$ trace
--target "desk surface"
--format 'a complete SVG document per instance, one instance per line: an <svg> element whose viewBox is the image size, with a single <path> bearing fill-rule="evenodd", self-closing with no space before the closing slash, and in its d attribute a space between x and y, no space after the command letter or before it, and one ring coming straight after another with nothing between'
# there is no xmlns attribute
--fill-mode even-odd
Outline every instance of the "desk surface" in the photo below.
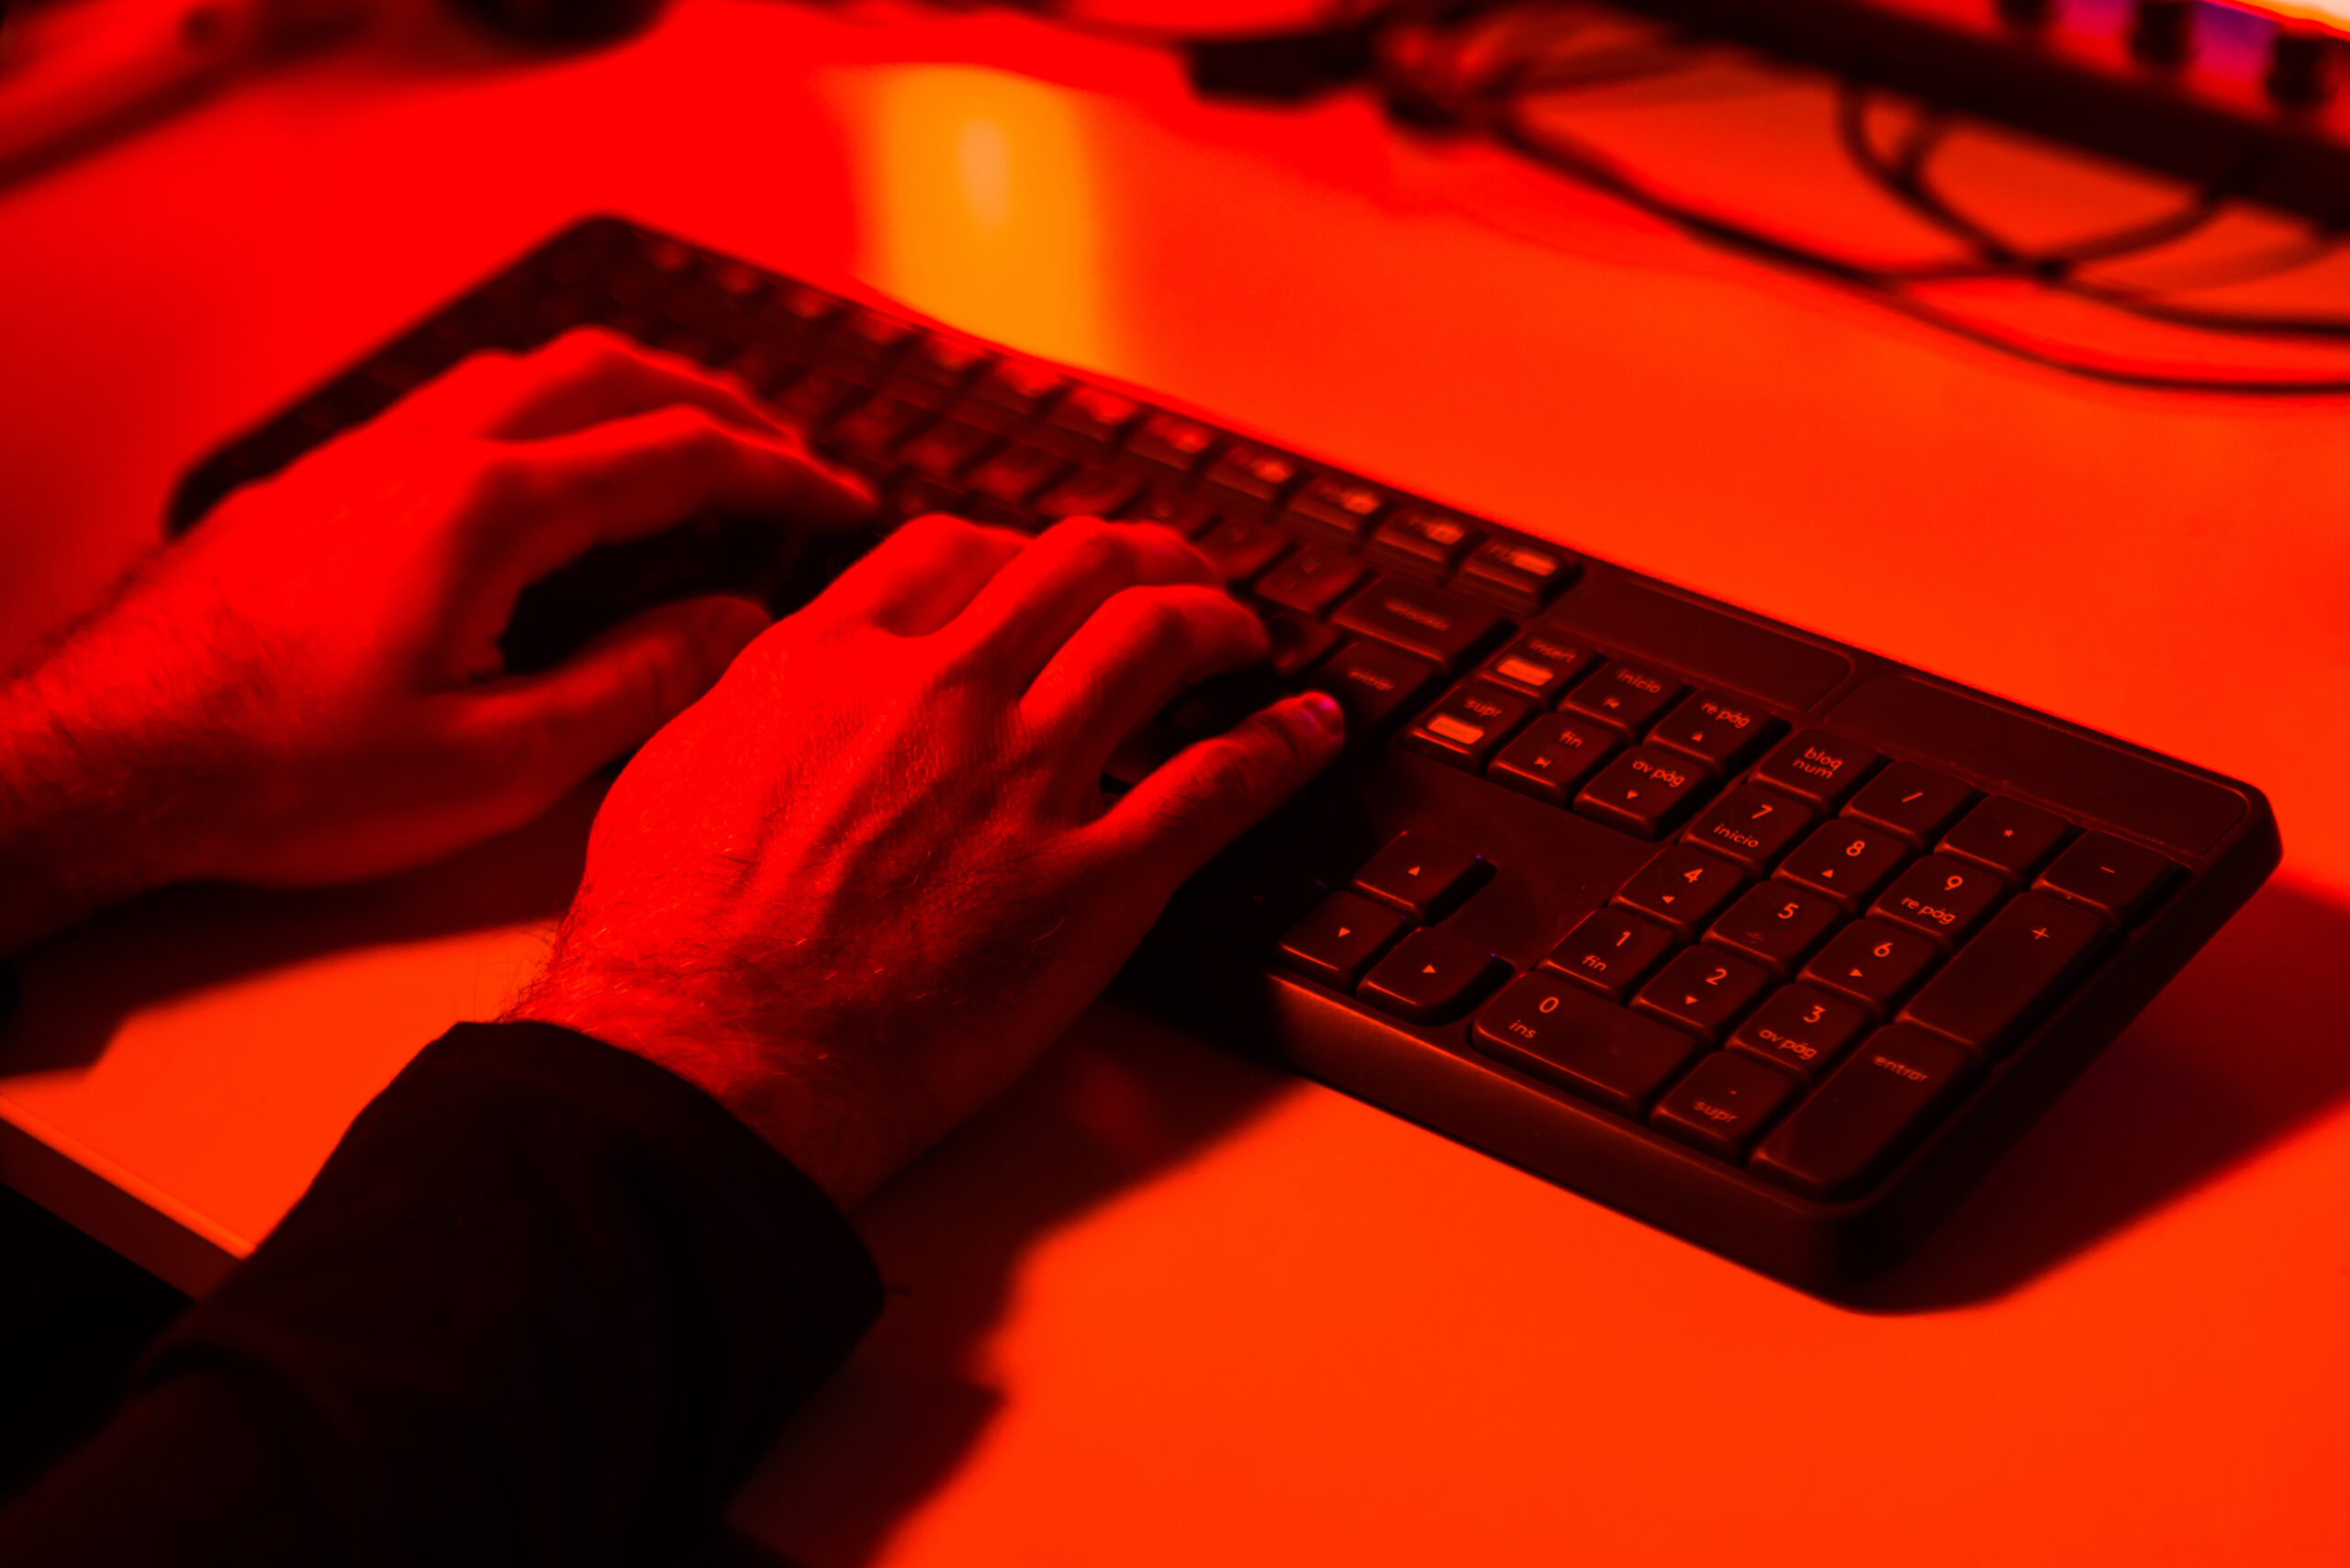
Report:
<svg viewBox="0 0 2350 1568"><path fill-rule="evenodd" d="M1399 1120L1102 1007L1006 1103L858 1215L896 1291L884 1323L745 1491L738 1514L800 1563L1330 1562L2305 1562L2350 1561L2340 1486L2350 1467L2350 1065L2336 1020L2350 931L2350 624L2347 409L2117 393L2023 369L1826 292L1725 259L1483 150L1403 144L1359 104L1277 116L1192 104L1166 59L1000 17L876 26L809 8L691 0L627 49L557 61L510 56L425 17L241 84L157 131L0 194L0 495L6 498L0 664L84 608L156 532L160 500L184 462L566 220L614 209L814 279L884 291L979 332L1160 389L1304 448L2259 783L2278 808L2286 868L1975 1194L1874 1313L1808 1299ZM269 1229L367 1096L448 1021L492 1010L536 954L574 872L592 790L529 831L394 883L313 896L183 890L106 916L32 956L26 1013L0 1042L0 1173L167 1276L200 1289Z"/></svg>

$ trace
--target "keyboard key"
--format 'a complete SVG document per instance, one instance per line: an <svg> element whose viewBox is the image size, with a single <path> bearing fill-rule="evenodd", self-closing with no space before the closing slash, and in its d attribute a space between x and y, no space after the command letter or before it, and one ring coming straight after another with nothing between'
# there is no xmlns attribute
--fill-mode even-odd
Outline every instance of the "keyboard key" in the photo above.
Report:
<svg viewBox="0 0 2350 1568"><path fill-rule="evenodd" d="M1889 1015L1896 1002L1931 967L1940 955L1933 944L1919 933L1864 919L1843 928L1808 964L1799 977L1807 983L1841 994L1883 1015Z"/></svg>
<svg viewBox="0 0 2350 1568"><path fill-rule="evenodd" d="M1443 577L1478 538L1477 531L1458 517L1420 507L1407 505L1378 527L1365 553L1370 559L1416 575L1435 578Z"/></svg>
<svg viewBox="0 0 2350 1568"><path fill-rule="evenodd" d="M1496 782L1554 805L1565 807L1584 780L1604 763L1617 738L1611 730L1579 717L1553 714L1540 718L1504 749L1488 769L1488 777Z"/></svg>
<svg viewBox="0 0 2350 1568"><path fill-rule="evenodd" d="M1777 991L1735 1030L1728 1048L1790 1070L1807 1082L1817 1081L1873 1023L1869 1014L1852 1002L1802 985L1789 985Z"/></svg>
<svg viewBox="0 0 2350 1568"><path fill-rule="evenodd" d="M867 386L829 369L818 367L794 382L774 400L787 420L811 431L821 427L844 409L867 397Z"/></svg>
<svg viewBox="0 0 2350 1568"><path fill-rule="evenodd" d="M1850 909L1857 910L1909 855L1908 844L1884 830L1841 819L1821 824L1781 864L1776 874L1780 879L1831 895Z"/></svg>
<svg viewBox="0 0 2350 1568"><path fill-rule="evenodd" d="M1338 634L1328 627L1295 615L1277 612L1262 618L1271 645L1265 664L1275 679L1286 682L1296 678L1337 644Z"/></svg>
<svg viewBox="0 0 2350 1568"><path fill-rule="evenodd" d="M1751 874L1762 875L1807 827L1812 820L1809 810L1773 791L1743 785L1725 794L1694 822L1684 836L1690 841L1737 863Z"/></svg>
<svg viewBox="0 0 2350 1568"><path fill-rule="evenodd" d="M1420 924L1433 924L1492 876L1493 868L1467 846L1438 834L1416 830L1404 832L1370 861L1353 880L1353 890L1400 910Z"/></svg>
<svg viewBox="0 0 2350 1568"><path fill-rule="evenodd" d="M1832 811L1881 760L1878 753L1818 730L1805 730L1786 739L1756 770L1754 778L1819 808Z"/></svg>
<svg viewBox="0 0 2350 1568"><path fill-rule="evenodd" d="M1040 495L1035 505L1038 514L1051 521L1077 516L1106 519L1115 517L1136 498L1142 486L1134 476L1116 470L1081 467Z"/></svg>
<svg viewBox="0 0 2350 1568"><path fill-rule="evenodd" d="M912 476L901 480L889 493L884 503L885 515L893 526L923 515L957 512L964 498L964 492L957 487L919 476Z"/></svg>
<svg viewBox="0 0 2350 1568"><path fill-rule="evenodd" d="M1203 502L1167 489L1151 489L1125 508L1120 521L1148 522L1170 529L1187 538L1195 538L1218 521L1217 514Z"/></svg>
<svg viewBox="0 0 2350 1568"><path fill-rule="evenodd" d="M1346 715L1348 745L1350 749L1367 744L1406 709L1414 707L1442 673L1435 665L1394 646L1368 639L1357 639L1344 644L1315 671L1307 686L1334 697Z"/></svg>
<svg viewBox="0 0 2350 1568"><path fill-rule="evenodd" d="M1785 884L1774 882L1752 889L1717 921L1706 937L1708 942L1763 964L1783 976L1792 974L1806 956L1845 918L1845 913L1832 899Z"/></svg>
<svg viewBox="0 0 2350 1568"><path fill-rule="evenodd" d="M1080 386L1070 392L1052 412L1035 440L1083 461L1105 456L1117 439L1142 411L1140 404L1120 394L1098 386Z"/></svg>
<svg viewBox="0 0 2350 1568"><path fill-rule="evenodd" d="M1443 930L1423 929L1407 935L1371 969L1359 994L1372 1004L1413 1022L1432 1022L1455 1014L1480 1000L1508 973L1508 968L1486 947Z"/></svg>
<svg viewBox="0 0 2350 1568"><path fill-rule="evenodd" d="M1972 801L1975 791L1957 780L1911 762L1891 763L1854 796L1845 813L1890 829L1922 846L1929 843Z"/></svg>
<svg viewBox="0 0 2350 1568"><path fill-rule="evenodd" d="M1902 1021L1942 1034L1986 1056L1994 1055L2018 1027L2052 999L2103 942L2107 928L2094 913L2027 892L2004 908L1903 1011Z"/></svg>
<svg viewBox="0 0 2350 1568"><path fill-rule="evenodd" d="M960 420L945 420L907 444L900 458L917 471L943 481L957 477L999 439L995 432Z"/></svg>
<svg viewBox="0 0 2350 1568"><path fill-rule="evenodd" d="M1619 660L1605 666L1571 692L1564 707L1607 722L1628 735L1645 729L1680 696L1684 687L1676 680L1654 671Z"/></svg>
<svg viewBox="0 0 2350 1568"><path fill-rule="evenodd" d="M1878 1030L1766 1139L1753 1163L1758 1173L1819 1199L1840 1197L1861 1188L1887 1167L1930 1126L1934 1112L1972 1070L1972 1060L1964 1050L1920 1032L1897 1025Z"/></svg>
<svg viewBox="0 0 2350 1568"><path fill-rule="evenodd" d="M1687 759L1657 748L1636 746L1617 756L1578 794L1573 806L1579 813L1644 838L1654 839L1677 823L1702 797L1709 784L1702 769Z"/></svg>
<svg viewBox="0 0 2350 1568"><path fill-rule="evenodd" d="M1290 549L1292 541L1284 534L1266 525L1237 517L1222 518L1192 542L1222 572L1229 582L1245 582L1265 569Z"/></svg>
<svg viewBox="0 0 2350 1568"><path fill-rule="evenodd" d="M2102 833L2087 833L2078 839L2045 870L2034 884L2036 890L2053 893L2093 910L2118 926L2130 926L2167 887L2178 868L2174 863L2156 853Z"/></svg>
<svg viewBox="0 0 2350 1568"><path fill-rule="evenodd" d="M920 334L914 324L860 306L850 310L826 337L826 347L863 365L878 369L889 364Z"/></svg>
<svg viewBox="0 0 2350 1568"><path fill-rule="evenodd" d="M1308 547L1292 555L1256 586L1257 596L1308 616L1319 617L1360 582L1367 569L1349 557L1326 549Z"/></svg>
<svg viewBox="0 0 2350 1568"><path fill-rule="evenodd" d="M1521 635L1491 662L1485 670L1488 678L1524 690L1545 702L1556 702L1571 682L1588 666L1595 655L1584 645L1563 638L1545 629L1536 628Z"/></svg>
<svg viewBox="0 0 2350 1568"><path fill-rule="evenodd" d="M1399 579L1382 578L1375 580L1338 610L1334 622L1342 628L1381 638L1452 668L1458 668L1501 624L1492 610L1436 588Z"/></svg>
<svg viewBox="0 0 2350 1568"><path fill-rule="evenodd" d="M1069 465L1058 455L1030 445L1013 444L982 463L966 476L965 482L973 492L1015 508L1024 507L1028 499L1059 476Z"/></svg>
<svg viewBox="0 0 2350 1568"><path fill-rule="evenodd" d="M1708 921L1734 897L1745 879L1737 868L1688 846L1677 844L1663 850L1625 883L1613 901L1665 924L1684 940L1694 940Z"/></svg>
<svg viewBox="0 0 2350 1568"><path fill-rule="evenodd" d="M1964 857L1997 870L2017 886L2022 884L2071 833L2071 824L2051 813L2003 797L1991 797L1977 803L1944 837L1940 847L1943 853Z"/></svg>
<svg viewBox="0 0 2350 1568"><path fill-rule="evenodd" d="M928 332L908 351L896 368L900 375L920 378L942 388L958 389L995 356L975 341L946 332Z"/></svg>
<svg viewBox="0 0 2350 1568"><path fill-rule="evenodd" d="M972 522L1033 533L1039 532L1044 525L1042 520L1025 508L990 498L973 496L958 509L958 514Z"/></svg>
<svg viewBox="0 0 2350 1568"><path fill-rule="evenodd" d="M842 450L868 456L882 456L931 418L931 410L918 403L884 396L864 402L832 422L832 431L825 431L825 442Z"/></svg>
<svg viewBox="0 0 2350 1568"><path fill-rule="evenodd" d="M1586 916L1544 961L1545 965L1568 974L1583 984L1619 1002L1677 945L1671 933L1621 910L1603 909Z"/></svg>
<svg viewBox="0 0 2350 1568"><path fill-rule="evenodd" d="M768 300L762 317L768 329L776 332L812 340L847 306L846 302L805 284L786 282Z"/></svg>
<svg viewBox="0 0 2350 1568"><path fill-rule="evenodd" d="M1284 490L1300 478L1304 469L1295 459L1268 448L1248 443L1237 443L1226 450L1213 465L1201 483L1203 495L1213 504L1237 504L1251 514L1260 516L1271 510Z"/></svg>
<svg viewBox="0 0 2350 1568"><path fill-rule="evenodd" d="M1403 916L1351 892L1336 892L1326 897L1291 927L1282 938L1279 957L1291 968L1337 990L1351 991L1367 969L1406 927Z"/></svg>
<svg viewBox="0 0 2350 1568"><path fill-rule="evenodd" d="M1409 748L1460 767L1480 772L1509 735L1538 710L1530 699L1483 682L1470 681L1449 695L1403 736L1403 744Z"/></svg>
<svg viewBox="0 0 2350 1568"><path fill-rule="evenodd" d="M1126 443L1125 455L1142 466L1187 479L1216 442L1216 433L1209 427L1176 415L1161 412L1149 415Z"/></svg>
<svg viewBox="0 0 2350 1568"><path fill-rule="evenodd" d="M968 402L974 422L994 422L999 429L1031 419L1066 383L1058 373L1033 362L1006 357L993 364L971 389Z"/></svg>
<svg viewBox="0 0 2350 1568"><path fill-rule="evenodd" d="M1675 1079L1702 1046L1688 1034L1618 1007L1546 969L1514 980L1477 1014L1472 1042L1488 1055L1624 1114L1638 1117L1661 1089Z"/></svg>
<svg viewBox="0 0 2350 1568"><path fill-rule="evenodd" d="M1506 538L1494 538L1477 546L1453 581L1455 588L1522 615L1537 614L1581 573L1581 562L1571 553L1552 546Z"/></svg>
<svg viewBox="0 0 2350 1568"><path fill-rule="evenodd" d="M1995 873L1946 857L1930 855L1917 861L1874 902L1870 916L1919 929L1945 948L1956 947L2007 891L2005 883Z"/></svg>
<svg viewBox="0 0 2350 1568"><path fill-rule="evenodd" d="M1283 521L1303 532L1320 536L1350 548L1359 544L1375 519L1389 503L1385 492L1344 476L1325 474L1314 477L1290 503Z"/></svg>
<svg viewBox="0 0 2350 1568"><path fill-rule="evenodd" d="M1707 764L1719 775L1727 775L1742 767L1764 740L1774 722L1769 715L1751 704L1717 693L1698 692L1688 697L1649 734L1650 743L1677 749Z"/></svg>
<svg viewBox="0 0 2350 1568"><path fill-rule="evenodd" d="M1773 982L1771 975L1758 965L1703 947L1684 950L1643 987L1632 1003L1635 1009L1692 1031L1710 1041L1718 1040Z"/></svg>
<svg viewBox="0 0 2350 1568"><path fill-rule="evenodd" d="M1797 1092L1796 1081L1745 1056L1718 1051L1708 1056L1659 1103L1651 1117L1652 1125L1710 1153L1732 1161L1741 1160L1763 1129Z"/></svg>

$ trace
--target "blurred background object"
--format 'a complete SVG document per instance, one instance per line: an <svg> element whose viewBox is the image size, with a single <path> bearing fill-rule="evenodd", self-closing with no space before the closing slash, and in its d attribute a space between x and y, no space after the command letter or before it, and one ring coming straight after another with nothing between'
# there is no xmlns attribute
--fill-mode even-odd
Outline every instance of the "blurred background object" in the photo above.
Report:
<svg viewBox="0 0 2350 1568"><path fill-rule="evenodd" d="M271 58L350 34L371 15L372 0L33 0L9 6L0 23L0 184L21 177L170 113Z"/></svg>

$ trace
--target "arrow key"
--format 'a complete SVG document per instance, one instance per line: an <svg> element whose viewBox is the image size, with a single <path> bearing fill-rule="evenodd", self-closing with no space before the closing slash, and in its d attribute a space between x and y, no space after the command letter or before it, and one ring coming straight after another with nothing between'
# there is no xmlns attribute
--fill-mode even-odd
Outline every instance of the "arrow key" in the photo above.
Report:
<svg viewBox="0 0 2350 1568"><path fill-rule="evenodd" d="M1485 946L1441 929L1421 929L1405 937L1371 972L1359 992L1366 1002L1414 1022L1429 1023L1453 1014L1482 999L1510 973L1508 968Z"/></svg>
<svg viewBox="0 0 2350 1568"><path fill-rule="evenodd" d="M1883 1015L1890 1015L1894 1003L1938 960L1940 952L1930 939L1915 932L1873 920L1861 920L1844 928L1814 958L1799 978L1805 981L1845 996Z"/></svg>
<svg viewBox="0 0 2350 1568"><path fill-rule="evenodd" d="M1354 878L1354 890L1402 912L1419 924L1432 924L1491 877L1494 868L1467 846L1435 833L1409 830L1398 835Z"/></svg>
<svg viewBox="0 0 2350 1568"><path fill-rule="evenodd" d="M1682 820L1710 790L1710 776L1702 765L1673 752L1651 746L1633 746L1614 758L1578 795L1573 807L1578 813L1652 841Z"/></svg>
<svg viewBox="0 0 2350 1568"><path fill-rule="evenodd" d="M1290 968L1337 989L1350 991L1362 974L1407 924L1395 913L1352 893L1339 892L1326 896L1285 933L1281 945L1281 960Z"/></svg>
<svg viewBox="0 0 2350 1568"><path fill-rule="evenodd" d="M1745 879L1737 867L1683 844L1664 848L1616 895L1615 902L1665 924L1684 940L1693 940L1737 892Z"/></svg>
<svg viewBox="0 0 2350 1568"><path fill-rule="evenodd" d="M1684 951L1643 988L1634 1001L1634 1009L1718 1042L1753 1002L1774 983L1767 969L1736 957L1701 947Z"/></svg>

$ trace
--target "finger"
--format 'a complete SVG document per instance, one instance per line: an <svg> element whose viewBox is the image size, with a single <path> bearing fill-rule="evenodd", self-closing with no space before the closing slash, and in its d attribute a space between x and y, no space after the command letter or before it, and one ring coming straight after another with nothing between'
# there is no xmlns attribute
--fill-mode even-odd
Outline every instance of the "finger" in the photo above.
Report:
<svg viewBox="0 0 2350 1568"><path fill-rule="evenodd" d="M1265 655L1268 637L1258 617L1220 590L1183 585L1130 588L1112 596L1053 657L1022 700L1023 715L1046 748L1072 756L1083 778L1091 782L1116 746L1185 689L1214 675L1251 666Z"/></svg>
<svg viewBox="0 0 2350 1568"><path fill-rule="evenodd" d="M1157 887L1169 892L1241 834L1285 801L1342 751L1345 721L1337 703L1322 692L1308 692L1274 704L1218 736L1193 744L1146 777L1088 831L1107 837L1112 856L1139 868Z"/></svg>
<svg viewBox="0 0 2350 1568"><path fill-rule="evenodd" d="M699 409L674 405L526 446L498 449L476 516L498 594L510 594L597 545L654 534L707 510L779 516L815 531L839 532L869 517L874 500L861 482L812 461L799 446L726 424Z"/></svg>
<svg viewBox="0 0 2350 1568"><path fill-rule="evenodd" d="M1148 525L1106 523L1088 519L1071 519L1048 529L982 588L946 633L990 665L997 677L1024 691L1054 655L1113 594L1138 586L1189 583L1221 587L1224 578L1214 566L1172 531Z"/></svg>
<svg viewBox="0 0 2350 1568"><path fill-rule="evenodd" d="M1009 530L982 526L941 513L912 520L844 572L810 605L804 614L869 624L908 638L931 634L952 621L1004 566L1030 544L1027 537Z"/></svg>
<svg viewBox="0 0 2350 1568"><path fill-rule="evenodd" d="M669 406L690 406L746 430L778 433L786 428L739 383L686 359L642 345L603 328L586 328L568 332L538 350L520 355L496 352L474 355L445 375L412 392L384 417L386 425L508 441L536 441Z"/></svg>
<svg viewBox="0 0 2350 1568"><path fill-rule="evenodd" d="M711 687L739 653L767 627L770 618L758 603L732 596L709 596L649 609L602 635L568 661L543 673L496 682L464 700L478 745L551 801L594 769L642 744Z"/></svg>

